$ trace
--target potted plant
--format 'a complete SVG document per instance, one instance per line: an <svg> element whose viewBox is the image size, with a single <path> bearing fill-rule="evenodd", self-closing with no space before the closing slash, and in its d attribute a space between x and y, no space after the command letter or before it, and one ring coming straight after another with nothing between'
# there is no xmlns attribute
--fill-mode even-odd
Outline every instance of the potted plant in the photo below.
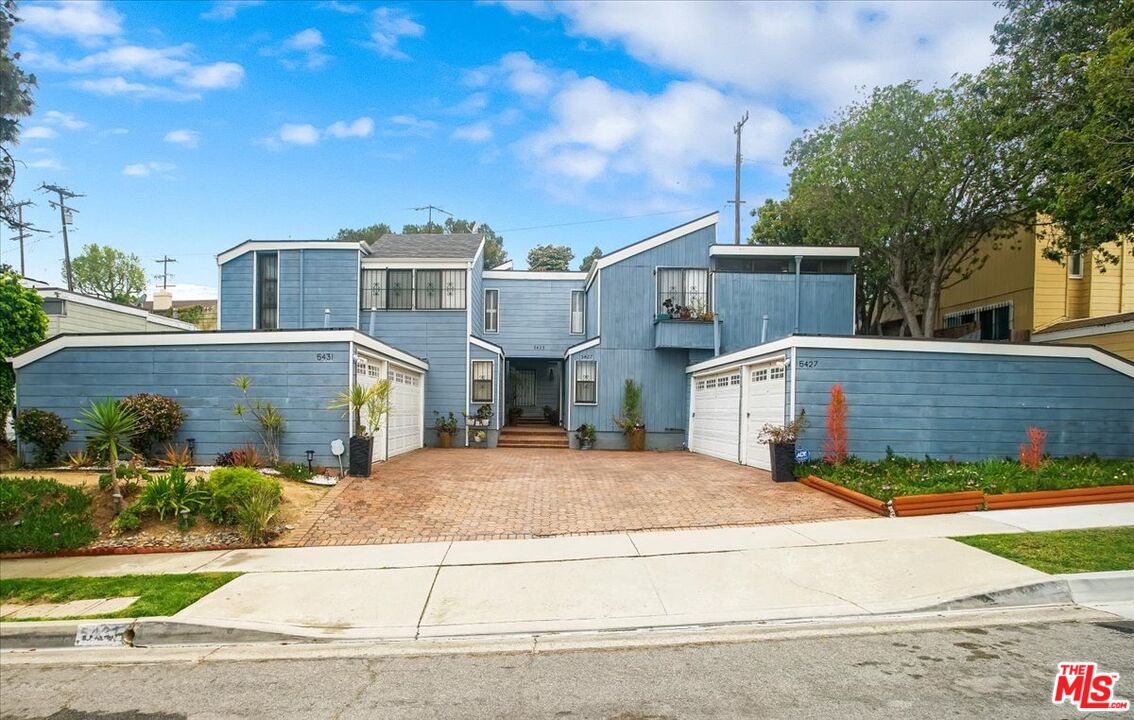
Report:
<svg viewBox="0 0 1134 720"><path fill-rule="evenodd" d="M675 313L674 308L674 304L672 298L667 298L662 302L663 311L658 312L657 319L661 320L665 320L673 318Z"/></svg>
<svg viewBox="0 0 1134 720"><path fill-rule="evenodd" d="M576 432L576 439L579 445L579 449L584 450L588 450L593 448L597 433L595 426L592 424L585 423L580 425Z"/></svg>
<svg viewBox="0 0 1134 720"><path fill-rule="evenodd" d="M798 436L807 426L805 411L801 410L797 418L784 425L765 424L759 435L759 441L768 443L771 457L772 473L772 479L777 482L789 482L795 480L794 472L795 468L795 447Z"/></svg>
<svg viewBox="0 0 1134 720"><path fill-rule="evenodd" d="M373 437L380 428L381 416L390 410L389 398L391 387L388 380L384 380L365 388L360 384L355 384L349 389L340 392L327 409L343 409L344 416L352 416L355 433L350 437L348 459L349 467L348 471L351 476L367 478L370 474L373 456ZM366 416L366 423L362 422L364 411Z"/></svg>
<svg viewBox="0 0 1134 720"><path fill-rule="evenodd" d="M615 423L626 435L628 442L628 449L632 451L641 451L645 449L645 441L646 427L642 419L641 406L641 395L642 389L640 384L631 379L626 379L624 387L621 415L613 419Z"/></svg>
<svg viewBox="0 0 1134 720"><path fill-rule="evenodd" d="M559 410L545 404L542 409L545 420L547 420L550 425L554 426L558 426L559 422Z"/></svg>
<svg viewBox="0 0 1134 720"><path fill-rule="evenodd" d="M520 406L510 406L507 411L507 421L509 425L515 425L520 417L523 415L523 410Z"/></svg>
<svg viewBox="0 0 1134 720"><path fill-rule="evenodd" d="M462 413L466 419L466 424L470 427L489 427L493 409L491 404L481 404L478 408L475 414L471 415L467 413Z"/></svg>
<svg viewBox="0 0 1134 720"><path fill-rule="evenodd" d="M455 415L451 412L446 416L434 410L435 420L435 426L439 440L439 444L441 448L450 448L452 445L452 440L457 430L458 423Z"/></svg>

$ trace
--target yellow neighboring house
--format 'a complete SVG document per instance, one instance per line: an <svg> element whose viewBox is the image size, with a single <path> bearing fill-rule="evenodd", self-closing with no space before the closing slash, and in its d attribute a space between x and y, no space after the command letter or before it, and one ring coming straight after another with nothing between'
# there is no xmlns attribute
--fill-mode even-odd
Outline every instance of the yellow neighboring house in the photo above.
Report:
<svg viewBox="0 0 1134 720"><path fill-rule="evenodd" d="M1010 340L1093 345L1130 360L1134 360L1134 263L1129 240L1117 244L1110 250L1120 258L1115 265L1091 254L1075 255L1062 264L1044 258L1043 253L1054 230L1045 225L1020 229L1012 240L1001 241L999 249L990 250L987 262L969 278L942 292L940 312L935 325L938 333L984 340Z"/></svg>

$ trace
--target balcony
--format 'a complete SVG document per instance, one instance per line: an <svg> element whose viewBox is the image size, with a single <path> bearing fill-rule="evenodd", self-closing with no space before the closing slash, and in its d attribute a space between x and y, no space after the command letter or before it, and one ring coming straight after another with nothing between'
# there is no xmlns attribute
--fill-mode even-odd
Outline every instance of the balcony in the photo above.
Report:
<svg viewBox="0 0 1134 720"><path fill-rule="evenodd" d="M715 349L714 329L714 322L697 320L665 319L655 319L655 349L670 348L711 350Z"/></svg>

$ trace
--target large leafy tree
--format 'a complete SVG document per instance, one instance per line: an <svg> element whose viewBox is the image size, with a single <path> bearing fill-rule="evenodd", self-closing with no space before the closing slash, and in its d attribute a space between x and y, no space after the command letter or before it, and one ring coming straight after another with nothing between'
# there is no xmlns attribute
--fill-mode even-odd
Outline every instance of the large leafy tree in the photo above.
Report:
<svg viewBox="0 0 1134 720"><path fill-rule="evenodd" d="M97 244L89 244L84 246L82 253L72 260L72 270L75 288L82 292L116 302L133 303L145 288L146 283L145 274L138 256L125 253L109 246L101 246Z"/></svg>
<svg viewBox="0 0 1134 720"><path fill-rule="evenodd" d="M1113 241L1134 231L1134 0L1001 0L1007 14L996 27L993 37L997 52L994 62L979 79L998 102L1002 125L997 129L999 138L1022 145L1026 161L1039 167L1028 205L1062 229L1046 252L1053 259L1061 259L1071 252L1094 251L1114 261Z"/></svg>
<svg viewBox="0 0 1134 720"><path fill-rule="evenodd" d="M601 258L603 254L601 250L598 246L595 246L590 253L583 258L580 264L579 270L585 272L589 272L594 263L597 259Z"/></svg>
<svg viewBox="0 0 1134 720"><path fill-rule="evenodd" d="M351 229L343 228L339 230L334 239L340 241L372 243L384 235L391 232L390 226L384 223L378 223L367 227L358 229Z"/></svg>
<svg viewBox="0 0 1134 720"><path fill-rule="evenodd" d="M17 21L15 0L3 0L0 4L0 217L8 226L14 226L17 220L13 206L11 190L16 174L16 163L10 152L11 147L18 142L21 118L30 115L33 103L31 90L36 84L36 76L25 73L17 64L19 53L9 53L11 32Z"/></svg>
<svg viewBox="0 0 1134 720"><path fill-rule="evenodd" d="M989 142L1000 122L986 96L964 78L953 88L922 91L912 82L876 89L867 97L844 108L832 122L806 132L791 145L785 162L792 167L785 215L778 223L770 219L761 232L780 233L787 239L797 233L817 244L858 245L867 276L884 284L884 294L893 299L912 335L931 336L942 289L969 276L985 262L989 239L993 247L1013 233L1013 225L1026 219L1020 211L1021 190L1029 186L1033 165L1017 156L1015 144Z"/></svg>
<svg viewBox="0 0 1134 720"><path fill-rule="evenodd" d="M574 252L567 246L546 244L533 247L528 254L528 269L532 271L568 271L570 263L574 256Z"/></svg>
<svg viewBox="0 0 1134 720"><path fill-rule="evenodd" d="M48 320L40 297L36 291L21 285L17 274L6 269L0 272L0 445L5 445L6 439L3 428L14 404L15 376L9 358L44 340L48 329Z"/></svg>

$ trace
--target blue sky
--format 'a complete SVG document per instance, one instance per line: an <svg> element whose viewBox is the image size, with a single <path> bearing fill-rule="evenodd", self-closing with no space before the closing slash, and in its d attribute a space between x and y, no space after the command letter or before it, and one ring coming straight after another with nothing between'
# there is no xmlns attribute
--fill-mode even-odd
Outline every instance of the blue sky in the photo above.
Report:
<svg viewBox="0 0 1134 720"><path fill-rule="evenodd" d="M459 216L489 223L505 237L505 249L521 266L529 248L542 243L568 243L579 259L596 244L607 251L717 208L724 211L732 193L733 125L744 110L752 115L744 135L743 196L750 208L784 191L783 153L791 139L867 87L914 78L932 84L983 66L990 56L988 36L1001 12L986 2L692 3L362 3L338 0L331 2L21 2L13 43L26 69L38 75L35 114L24 122L16 197L37 201L28 218L51 233L36 237L28 251L28 275L58 282L62 251L57 218L36 188L44 181L80 191L71 250L94 241L139 254L152 274L163 252L173 257L179 296L199 295L217 282L214 254L245 239L324 238L345 227L425 221L413 208L432 203ZM15 243L4 240L4 262L16 263ZM731 223L721 223L720 240L731 238Z"/></svg>

